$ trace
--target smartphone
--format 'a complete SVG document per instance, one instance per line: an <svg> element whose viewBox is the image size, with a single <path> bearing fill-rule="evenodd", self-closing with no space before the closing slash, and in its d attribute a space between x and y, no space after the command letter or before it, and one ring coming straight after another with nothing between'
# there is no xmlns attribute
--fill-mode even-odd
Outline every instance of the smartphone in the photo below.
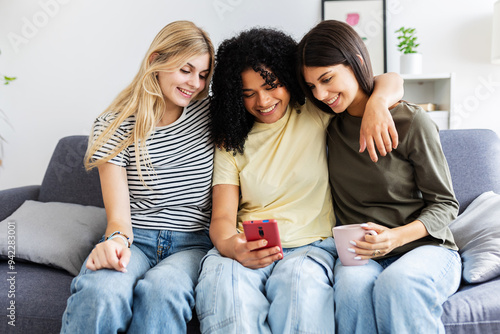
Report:
<svg viewBox="0 0 500 334"><path fill-rule="evenodd" d="M277 246L280 248L280 252L283 256L277 221L274 219L267 219L265 220L258 220L244 221L242 224L247 241L253 241L261 239L267 240L268 244L264 248L268 248Z"/></svg>

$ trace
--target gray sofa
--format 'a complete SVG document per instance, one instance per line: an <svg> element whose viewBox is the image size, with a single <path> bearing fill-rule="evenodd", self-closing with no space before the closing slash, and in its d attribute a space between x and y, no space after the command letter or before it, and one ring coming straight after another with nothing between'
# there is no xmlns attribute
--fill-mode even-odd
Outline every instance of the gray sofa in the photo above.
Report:
<svg viewBox="0 0 500 334"><path fill-rule="evenodd" d="M61 317L70 293L69 288L73 275L64 270L31 262L24 262L20 259L15 259L15 328L8 324L9 307L12 300L7 294L13 287L7 279L10 271L8 259L5 255L0 258L0 271L3 277L0 281L0 307L2 311L0 325L0 333L58 333L61 325ZM12 214L26 201L75 203L90 206L103 207L97 172L86 173L82 166L82 158L86 148L87 136L70 136L60 140L51 159L41 186L28 186L0 191L0 222L6 224L5 220ZM493 191L500 195L500 139L491 130L443 130L441 134L442 145L449 163L454 186L462 213L476 197L487 191ZM464 281L458 292L449 298L444 305L443 319L447 333L500 333L500 275L480 284L469 284ZM199 333L196 317L188 325L188 333ZM44 231L41 229L36 232L43 235Z"/></svg>

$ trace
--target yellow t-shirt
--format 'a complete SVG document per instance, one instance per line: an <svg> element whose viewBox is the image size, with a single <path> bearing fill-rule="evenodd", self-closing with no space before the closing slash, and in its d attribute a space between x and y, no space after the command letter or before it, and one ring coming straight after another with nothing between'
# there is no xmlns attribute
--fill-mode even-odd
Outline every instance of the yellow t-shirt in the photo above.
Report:
<svg viewBox="0 0 500 334"><path fill-rule="evenodd" d="M331 116L321 111L308 102L298 110L288 107L284 116L274 124L255 123L246 140L243 155L216 149L215 155L213 185L222 184L236 185L240 187L240 203L238 211L238 230L242 231L242 222L248 220L277 219L283 248L298 247L332 236L332 231L335 221L328 176L326 141L326 130Z"/></svg>

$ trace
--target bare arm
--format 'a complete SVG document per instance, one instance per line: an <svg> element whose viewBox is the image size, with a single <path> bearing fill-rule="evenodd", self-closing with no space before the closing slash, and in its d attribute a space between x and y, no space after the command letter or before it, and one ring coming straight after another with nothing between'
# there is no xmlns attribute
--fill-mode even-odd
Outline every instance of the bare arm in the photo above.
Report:
<svg viewBox="0 0 500 334"><path fill-rule="evenodd" d="M114 165L115 164L107 163L98 167L100 177L102 193L107 216L107 226L105 234L107 236L116 231L120 231L129 237L131 243L133 240L133 234L131 222L130 209L129 191L126 172L125 168ZM88 269L95 270L106 268L126 272L126 267L130 259L130 250L125 243L123 239L118 237L98 244L94 249L90 255L86 265Z"/></svg>
<svg viewBox="0 0 500 334"><path fill-rule="evenodd" d="M223 256L234 258L231 254L234 249L226 249L225 241L237 235L236 226L236 221L239 198L239 187L232 185L217 185L213 187L212 196L212 215L210 227L210 236L214 245Z"/></svg>
<svg viewBox="0 0 500 334"><path fill-rule="evenodd" d="M239 199L239 187L234 185L215 185L213 189L212 201L213 205L210 229L210 236L214 245L222 255L233 259L239 262L244 266L250 268L261 268L269 265L275 261L281 258L278 247L259 250L258 249L265 246L267 242L262 240L247 242L244 234L236 232L236 222Z"/></svg>
<svg viewBox="0 0 500 334"><path fill-rule="evenodd" d="M402 98L404 93L403 80L399 74L395 73L387 73L375 77L375 84L373 92L368 101L366 107L362 122L360 133L360 153L367 149L371 158L375 163L378 159L375 147L377 148L381 156L385 156L389 152L398 145L398 136L389 108L396 103Z"/></svg>

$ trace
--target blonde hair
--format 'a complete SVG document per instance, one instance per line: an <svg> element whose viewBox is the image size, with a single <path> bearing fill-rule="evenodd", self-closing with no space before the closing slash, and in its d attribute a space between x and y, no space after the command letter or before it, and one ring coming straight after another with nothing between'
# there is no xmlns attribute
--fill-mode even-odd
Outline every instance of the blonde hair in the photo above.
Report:
<svg viewBox="0 0 500 334"><path fill-rule="evenodd" d="M101 115L111 113L116 116L107 128L95 138L89 137L89 143L84 162L86 170L90 170L103 164L117 156L123 149L134 144L139 176L141 180L145 185L142 172L141 161L145 162L146 167L152 170L150 161L146 146L146 141L154 130L157 123L162 119L166 104L156 75L158 71L175 72L186 64L188 60L208 53L210 57L210 66L204 89L194 99L204 99L208 94L209 85L214 66L214 47L207 33L189 21L175 21L164 27L156 36L152 42L142 62L139 70L132 82L117 96L111 104ZM130 116L135 116L135 125L132 131L123 138L119 138L116 132L120 125ZM107 151L104 158L96 160L91 158L97 151L102 150L105 144L111 140L118 143L113 149Z"/></svg>

